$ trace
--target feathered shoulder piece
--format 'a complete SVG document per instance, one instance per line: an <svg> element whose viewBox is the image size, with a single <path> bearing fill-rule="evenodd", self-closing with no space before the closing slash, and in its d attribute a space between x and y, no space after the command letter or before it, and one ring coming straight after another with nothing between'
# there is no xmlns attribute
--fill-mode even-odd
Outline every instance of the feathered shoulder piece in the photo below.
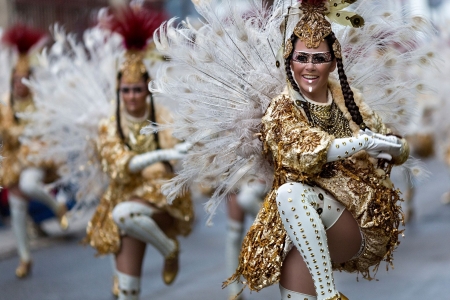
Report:
<svg viewBox="0 0 450 300"><path fill-rule="evenodd" d="M279 9L270 9L260 0L250 1L245 8L235 5L234 0L198 1L196 8L202 17L203 25L199 28L191 24L189 20L185 20L180 26L175 26L175 19L168 21L155 33L154 41L158 50L171 60L162 66L153 84L153 92L165 96L169 99L177 99L177 110L172 130L176 138L196 144L189 153L177 177L163 188L171 201L193 184L211 183L217 187L206 208L212 215L222 200L235 188L245 174L256 174L264 179L270 186L273 169L261 155L262 143L259 139L261 119L271 100L283 91L285 83L284 75L281 69L276 68L276 52L282 42L280 24L283 19L283 11ZM175 68L184 72L172 72Z"/></svg>
<svg viewBox="0 0 450 300"><path fill-rule="evenodd" d="M23 24L16 24L4 32L2 38L2 42L14 49L19 55L19 57L15 68L17 72L28 73L29 69L29 58L28 56L31 50L43 42L47 36L45 32L35 29Z"/></svg>
<svg viewBox="0 0 450 300"><path fill-rule="evenodd" d="M143 74L147 72L143 60L149 47L151 39L155 31L165 19L165 15L161 13L154 13L142 7L130 6L125 7L114 11L100 20L100 27L119 34L123 39L123 43L126 50L125 56L125 60L120 68L124 79L130 83L139 82L142 78Z"/></svg>

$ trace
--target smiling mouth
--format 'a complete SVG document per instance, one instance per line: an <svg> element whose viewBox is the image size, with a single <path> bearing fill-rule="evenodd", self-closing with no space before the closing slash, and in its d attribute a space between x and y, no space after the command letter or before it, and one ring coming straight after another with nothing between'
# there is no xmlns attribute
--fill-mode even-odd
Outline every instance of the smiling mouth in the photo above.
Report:
<svg viewBox="0 0 450 300"><path fill-rule="evenodd" d="M302 75L303 78L307 80L314 80L319 78L319 76L309 75Z"/></svg>

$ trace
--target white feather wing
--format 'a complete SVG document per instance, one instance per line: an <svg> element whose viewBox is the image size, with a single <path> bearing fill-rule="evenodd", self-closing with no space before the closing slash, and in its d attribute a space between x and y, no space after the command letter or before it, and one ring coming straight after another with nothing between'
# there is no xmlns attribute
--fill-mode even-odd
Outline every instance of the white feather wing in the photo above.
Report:
<svg viewBox="0 0 450 300"><path fill-rule="evenodd" d="M73 36L67 35L56 26L54 33L56 43L47 51L40 56L40 67L28 84L33 90L35 103L37 108L36 112L28 116L30 124L25 131L24 142L32 146L37 138L46 146L44 151L37 152L35 159L50 159L56 161L60 166L59 171L60 181L67 183L73 183L78 187L77 204L78 208L96 203L108 182L106 176L102 171L101 165L96 150L96 142L98 138L98 125L101 119L111 116L111 102L115 96L115 81L117 61L122 52L119 39L96 28L87 31L84 35L84 44L76 42Z"/></svg>
<svg viewBox="0 0 450 300"><path fill-rule="evenodd" d="M225 1L219 6L217 1L204 1L196 8L204 19L204 25L197 30L187 22L178 27L174 27L175 19L160 27L154 38L157 48L161 53L170 58L171 62L160 69L156 79L153 83L153 92L162 94L177 101L178 107L174 125L174 133L177 138L196 144L184 162L183 167L177 177L164 187L170 201L194 183L204 183L214 180L218 187L206 207L212 215L220 201L231 191L242 176L250 171L266 179L271 184L272 169L262 157L262 144L258 137L262 117L272 98L281 93L284 85L284 76L282 70L277 68L275 55L282 41L279 25L282 16L280 11L272 16L260 1L249 1L252 13L243 18L243 12L231 1Z"/></svg>
<svg viewBox="0 0 450 300"><path fill-rule="evenodd" d="M385 124L392 128L401 135L406 135L410 123L416 113L416 100L418 96L429 88L421 77L415 75L410 69L417 68L423 72L436 69L435 60L435 54L426 46L430 39L436 34L436 30L429 21L422 17L410 15L407 11L396 12L387 10L380 5L379 1L369 0L359 0L351 8L365 18L365 25L361 28L355 28L336 26L334 31L343 48L343 58L345 71L351 86L358 88L362 91L366 103L381 116Z"/></svg>

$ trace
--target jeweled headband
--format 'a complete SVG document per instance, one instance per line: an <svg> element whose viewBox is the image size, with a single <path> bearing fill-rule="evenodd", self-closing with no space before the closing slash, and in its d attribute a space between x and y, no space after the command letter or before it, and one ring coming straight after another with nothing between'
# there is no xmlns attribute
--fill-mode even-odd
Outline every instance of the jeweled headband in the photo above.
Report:
<svg viewBox="0 0 450 300"><path fill-rule="evenodd" d="M302 17L295 27L293 33L303 42L304 42L307 48L317 48L320 44L332 31L331 24L326 18L328 18L332 21L345 26L360 27L364 26L364 19L356 13L342 10L358 0L302 0L300 6ZM333 50L337 58L342 58L341 47L337 39L333 45ZM284 58L287 58L292 51L293 46L289 38L286 42L284 54Z"/></svg>

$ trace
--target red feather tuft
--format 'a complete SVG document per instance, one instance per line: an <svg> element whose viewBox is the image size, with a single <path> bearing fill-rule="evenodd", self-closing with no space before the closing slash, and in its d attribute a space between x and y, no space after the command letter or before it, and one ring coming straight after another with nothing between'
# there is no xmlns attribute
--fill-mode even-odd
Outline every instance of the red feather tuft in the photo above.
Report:
<svg viewBox="0 0 450 300"><path fill-rule="evenodd" d="M315 6L321 6L325 4L327 0L302 0L302 3L304 3Z"/></svg>
<svg viewBox="0 0 450 300"><path fill-rule="evenodd" d="M161 13L154 13L144 8L134 9L128 7L114 12L105 22L101 22L101 26L119 34L123 37L126 49L131 50L142 50L146 48L148 40L153 37L154 31L160 26L162 22L166 20L165 15Z"/></svg>
<svg viewBox="0 0 450 300"><path fill-rule="evenodd" d="M46 35L46 33L42 31L29 27L23 24L17 24L7 30L6 30L2 38L2 42L11 46L16 47L20 54L27 54L31 48L43 39Z"/></svg>

